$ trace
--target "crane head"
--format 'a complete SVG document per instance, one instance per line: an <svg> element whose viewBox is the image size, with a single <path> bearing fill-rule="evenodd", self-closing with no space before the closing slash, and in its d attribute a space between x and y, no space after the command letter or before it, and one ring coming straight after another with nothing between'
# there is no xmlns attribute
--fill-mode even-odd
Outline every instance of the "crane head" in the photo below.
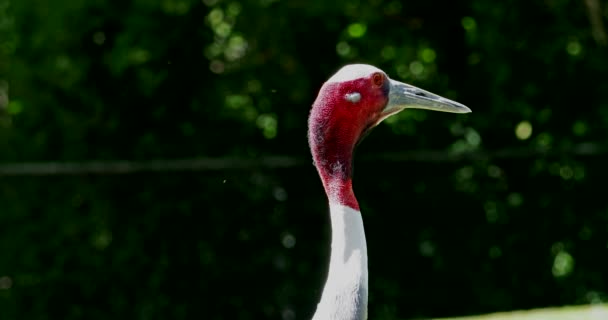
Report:
<svg viewBox="0 0 608 320"><path fill-rule="evenodd" d="M410 85L391 79L381 70L373 66L364 64L351 64L343 67L324 83L313 105L309 119L309 140L317 166L319 158L315 153L319 153L333 163L336 159L332 154L346 154L350 156L355 145L366 133L386 118L408 108L430 110L455 113L467 113L472 112L469 108L459 103Z"/></svg>

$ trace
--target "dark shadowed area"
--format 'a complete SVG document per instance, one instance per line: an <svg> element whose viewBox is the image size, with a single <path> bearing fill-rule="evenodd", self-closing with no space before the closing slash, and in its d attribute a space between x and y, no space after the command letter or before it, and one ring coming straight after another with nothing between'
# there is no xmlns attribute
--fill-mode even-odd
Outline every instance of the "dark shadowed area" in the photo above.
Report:
<svg viewBox="0 0 608 320"><path fill-rule="evenodd" d="M104 319L309 319L315 310L327 272L330 233L327 201L307 145L307 117L321 84L345 63L368 63L383 69L389 76L465 104L474 111L466 116L409 109L379 125L357 148L353 182L364 219L369 253L369 319L422 319L551 306L597 303L608 300L608 50L605 26L608 16L608 0L489 1L305 0L112 0L0 0L0 319Z"/></svg>

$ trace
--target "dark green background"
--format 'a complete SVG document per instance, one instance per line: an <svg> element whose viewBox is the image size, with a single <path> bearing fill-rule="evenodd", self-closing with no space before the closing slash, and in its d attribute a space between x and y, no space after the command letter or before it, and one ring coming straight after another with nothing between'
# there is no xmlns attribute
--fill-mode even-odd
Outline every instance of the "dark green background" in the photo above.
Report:
<svg viewBox="0 0 608 320"><path fill-rule="evenodd" d="M329 230L326 199L309 154L306 136L308 111L322 82L345 63L362 62L377 65L393 77L464 103L474 111L469 116L409 110L377 127L358 149L354 184L364 216L369 249L370 319L402 319L462 315L524 308L600 302L608 298L608 212L606 140L608 136L608 52L602 23L608 16L608 2L595 0L445 1L208 0L118 1L84 0L0 0L0 159L1 163L181 159L217 156L246 161L277 155L297 160L284 166L237 165L225 160L225 169L143 172L127 174L27 175L4 170L0 180L0 319L308 319L314 311L326 273L329 247Z"/></svg>

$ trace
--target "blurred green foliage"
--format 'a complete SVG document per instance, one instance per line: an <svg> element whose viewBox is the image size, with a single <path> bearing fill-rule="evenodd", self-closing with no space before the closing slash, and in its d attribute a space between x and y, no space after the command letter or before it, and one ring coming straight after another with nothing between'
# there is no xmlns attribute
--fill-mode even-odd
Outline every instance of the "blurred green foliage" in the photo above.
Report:
<svg viewBox="0 0 608 320"><path fill-rule="evenodd" d="M164 0L160 1L0 0L0 162L131 159L135 160L227 156L250 158L273 154L310 158L305 134L308 111L322 82L345 63L362 62L377 65L393 77L467 104L474 112L466 117L410 110L387 120L359 147L358 156L407 150L436 149L451 153L491 151L498 157L475 157L449 162L356 161L355 187L364 215L370 255L370 319L385 319L451 316L543 306L604 302L608 297L608 206L604 186L607 180L605 142L608 135L608 50L596 37L586 5L595 1L497 1L297 0ZM194 173L144 173L122 176L96 175L0 178L0 319L307 319L314 311L326 273L329 239L326 199L313 166L278 169L223 170ZM608 18L608 3L600 0L599 20ZM557 150L549 154L508 150Z"/></svg>
<svg viewBox="0 0 608 320"><path fill-rule="evenodd" d="M608 307L605 305L595 305L590 305L570 307L548 308L521 311L503 312L479 316L452 318L444 318L440 320L600 320L608 317Z"/></svg>

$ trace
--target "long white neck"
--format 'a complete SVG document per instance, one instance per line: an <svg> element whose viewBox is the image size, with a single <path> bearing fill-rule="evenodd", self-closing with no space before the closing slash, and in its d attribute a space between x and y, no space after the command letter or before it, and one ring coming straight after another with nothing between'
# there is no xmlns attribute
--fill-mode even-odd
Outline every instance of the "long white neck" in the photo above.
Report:
<svg viewBox="0 0 608 320"><path fill-rule="evenodd" d="M328 276L320 302L317 307L313 320L367 320L368 281L367 258L367 248L362 218L360 212L344 205L330 203L330 209L332 232L330 264Z"/></svg>

